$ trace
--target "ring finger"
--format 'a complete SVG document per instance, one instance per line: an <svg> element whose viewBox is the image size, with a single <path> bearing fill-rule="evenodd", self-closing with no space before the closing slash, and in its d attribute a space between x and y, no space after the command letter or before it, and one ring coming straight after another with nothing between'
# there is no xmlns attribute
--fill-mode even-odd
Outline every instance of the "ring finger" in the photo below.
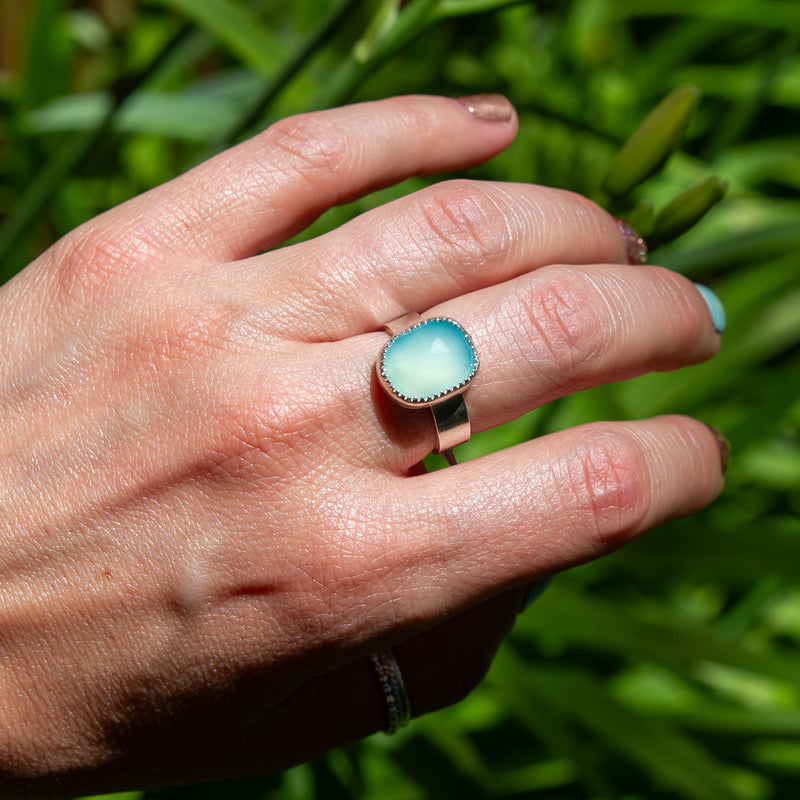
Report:
<svg viewBox="0 0 800 800"><path fill-rule="evenodd" d="M633 269L615 264L577 267L560 266L546 267L503 284L471 293L432 308L425 316L443 315L458 320L472 336L482 365L465 395L474 431L485 430L508 421L561 396L596 385L621 380L655 370L673 369L702 361L716 353L720 340L704 297L688 279L658 266ZM352 371L357 369L366 381L372 379L372 391L357 393L365 407L348 416L357 436L380 443L373 451L384 464L405 470L431 450L435 439L433 419L429 411L400 408L375 386L372 366L387 334L376 334L349 339L348 356L330 369ZM328 373L323 380L336 379Z"/></svg>

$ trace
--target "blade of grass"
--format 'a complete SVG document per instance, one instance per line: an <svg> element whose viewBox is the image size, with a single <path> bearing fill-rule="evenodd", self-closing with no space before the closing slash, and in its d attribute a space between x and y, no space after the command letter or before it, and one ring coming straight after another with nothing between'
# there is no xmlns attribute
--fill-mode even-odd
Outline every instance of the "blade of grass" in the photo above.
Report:
<svg viewBox="0 0 800 800"><path fill-rule="evenodd" d="M72 48L72 44L60 29L63 19L64 0L38 0L32 7L26 33L26 55L24 84L22 88L22 107L31 108L65 92L66 88L68 53Z"/></svg>
<svg viewBox="0 0 800 800"><path fill-rule="evenodd" d="M315 109L333 107L346 102L361 83L407 44L422 33L432 21L434 10L441 0L413 0L404 7L378 48L369 59L359 60L357 52L353 50L331 77L329 82L312 101L310 109Z"/></svg>
<svg viewBox="0 0 800 800"><path fill-rule="evenodd" d="M441 0L436 12L436 17L440 19L453 18L476 14L490 13L516 5L528 4L531 0Z"/></svg>
<svg viewBox="0 0 800 800"><path fill-rule="evenodd" d="M595 747L613 751L676 791L683 797L693 800L742 800L741 796L729 787L724 769L700 746L663 721L632 712L614 700L603 686L583 671L562 665L552 668L535 666L521 660L511 646L500 649L497 659L516 684L545 695L570 719L592 733L595 738Z"/></svg>
<svg viewBox="0 0 800 800"><path fill-rule="evenodd" d="M796 27L786 36L782 37L779 44L765 54L754 91L739 96L726 115L715 128L704 148L704 156L709 161L732 144L742 139L765 104L773 84L786 60L794 54L800 42L800 27Z"/></svg>
<svg viewBox="0 0 800 800"><path fill-rule="evenodd" d="M541 740L554 756L564 758L574 765L576 777L592 797L613 797L615 793L610 778L606 773L594 747L572 727L571 721L543 686L531 678L525 665L510 653L510 647L502 647L495 659L486 679L509 714L517 719L537 740Z"/></svg>
<svg viewBox="0 0 800 800"><path fill-rule="evenodd" d="M731 0L705 0L701 3L691 0L651 0L645 4L638 0L617 0L613 6L614 12L621 18L640 18L677 16L731 23L765 29L783 31L794 28L798 23L798 6L794 0L762 0L758 3L742 0L735 2Z"/></svg>
<svg viewBox="0 0 800 800"><path fill-rule="evenodd" d="M404 6L380 44L367 59L360 58L358 50L354 49L310 105L312 109L333 107L347 101L366 78L373 75L388 61L421 35L432 25L441 19L462 16L487 10L497 10L519 4L521 0L489 0L459 3L454 0L449 4L441 0L414 0Z"/></svg>
<svg viewBox="0 0 800 800"><path fill-rule="evenodd" d="M659 618L644 613L643 609L628 607L595 597L586 596L574 588L565 588L563 582L556 581L540 602L540 613L537 617L535 636L581 645L612 654L631 653L663 663L680 662L716 662L793 684L800 673L800 658L782 653L747 649L737 640L728 640L707 629L692 625L667 608L659 607Z"/></svg>
<svg viewBox="0 0 800 800"><path fill-rule="evenodd" d="M487 796L487 788L476 781L474 773L463 772L460 758L454 759L446 747L434 737L408 736L391 749L390 756L397 766L416 783L425 788L426 794L431 797L456 800L484 800Z"/></svg>
<svg viewBox="0 0 800 800"><path fill-rule="evenodd" d="M340 0L310 37L301 43L291 55L285 59L277 73L263 86L262 90L242 116L221 136L215 141L211 142L207 150L207 156L218 151L262 127L271 106L283 90L309 62L317 51L332 37L336 30L361 0Z"/></svg>
<svg viewBox="0 0 800 800"><path fill-rule="evenodd" d="M0 229L0 282L7 280L16 270L16 265L8 263L7 254L49 202L62 183L94 150L110 129L113 118L125 105L128 100L158 69L169 56L185 39L192 29L186 25L170 39L149 65L135 75L129 77L112 105L94 128L66 139L35 177L26 192L16 205L12 214L5 220Z"/></svg>
<svg viewBox="0 0 800 800"><path fill-rule="evenodd" d="M161 4L181 13L195 24L206 31L227 47L238 59L264 75L271 75L281 64L281 54L276 51L276 40L274 35L262 22L259 16L246 4L229 0L156 0Z"/></svg>

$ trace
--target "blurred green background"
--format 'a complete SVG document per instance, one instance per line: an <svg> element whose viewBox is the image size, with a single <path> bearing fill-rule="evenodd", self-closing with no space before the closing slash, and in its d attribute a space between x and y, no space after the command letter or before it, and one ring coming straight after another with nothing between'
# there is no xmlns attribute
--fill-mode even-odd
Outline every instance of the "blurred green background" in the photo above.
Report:
<svg viewBox="0 0 800 800"><path fill-rule="evenodd" d="M116 797L158 799L483 798L762 800L800 797L800 256L800 4L795 0L581 0L517 3L500 0L290 0L86 0L0 0L0 268L4 280L82 220L162 181L280 116L348 101L412 92L455 94L504 91L520 110L521 132L513 147L490 163L467 173L471 177L552 184L605 200L599 183L621 144L652 107L680 84L696 85L704 96L679 151L658 174L615 203L621 214L643 201L657 210L691 186L715 174L729 183L728 197L687 233L651 258L714 287L726 305L730 322L720 355L706 365L584 392L552 404L462 447L464 458L573 424L670 412L690 413L726 431L735 456L722 499L705 512L657 531L610 557L560 576L537 603L522 616L482 687L457 707L420 719L392 739L380 735L278 776L179 789L135 792ZM415 179L324 215L306 235L311 235L428 181ZM646 204L635 212L648 225Z"/></svg>

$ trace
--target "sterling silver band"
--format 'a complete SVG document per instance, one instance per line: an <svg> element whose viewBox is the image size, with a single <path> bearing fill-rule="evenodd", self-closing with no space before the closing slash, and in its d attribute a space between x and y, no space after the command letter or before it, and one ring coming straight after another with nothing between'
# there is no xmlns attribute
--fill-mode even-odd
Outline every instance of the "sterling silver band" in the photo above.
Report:
<svg viewBox="0 0 800 800"><path fill-rule="evenodd" d="M410 722L411 714L409 699L399 666L391 650L387 650L368 656L376 674L386 703L388 715L388 723L384 733L391 735Z"/></svg>
<svg viewBox="0 0 800 800"><path fill-rule="evenodd" d="M449 465L456 465L456 460L453 448L469 440L471 433L471 426L466 404L463 397L464 393L460 392L429 405L433 417L436 437L435 453L440 453L447 461ZM418 324L422 318L418 313L409 313L390 322L384 326L384 330L393 337Z"/></svg>

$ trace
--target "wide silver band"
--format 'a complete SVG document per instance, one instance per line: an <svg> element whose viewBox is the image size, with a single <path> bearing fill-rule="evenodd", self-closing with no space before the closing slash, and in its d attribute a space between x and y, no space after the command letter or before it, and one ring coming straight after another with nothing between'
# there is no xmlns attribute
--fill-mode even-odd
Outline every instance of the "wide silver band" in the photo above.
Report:
<svg viewBox="0 0 800 800"><path fill-rule="evenodd" d="M451 466L457 462L453 452L454 447L469 440L471 433L471 427L466 404L461 393L447 398L430 406L434 421L436 437L434 452L441 453ZM409 313L390 322L384 326L384 330L393 337L418 324L422 318L418 313Z"/></svg>
<svg viewBox="0 0 800 800"><path fill-rule="evenodd" d="M368 656L378 679L386 704L388 716L388 726L384 729L386 734L392 734L409 723L411 716L409 699L399 666L391 650L387 650Z"/></svg>

